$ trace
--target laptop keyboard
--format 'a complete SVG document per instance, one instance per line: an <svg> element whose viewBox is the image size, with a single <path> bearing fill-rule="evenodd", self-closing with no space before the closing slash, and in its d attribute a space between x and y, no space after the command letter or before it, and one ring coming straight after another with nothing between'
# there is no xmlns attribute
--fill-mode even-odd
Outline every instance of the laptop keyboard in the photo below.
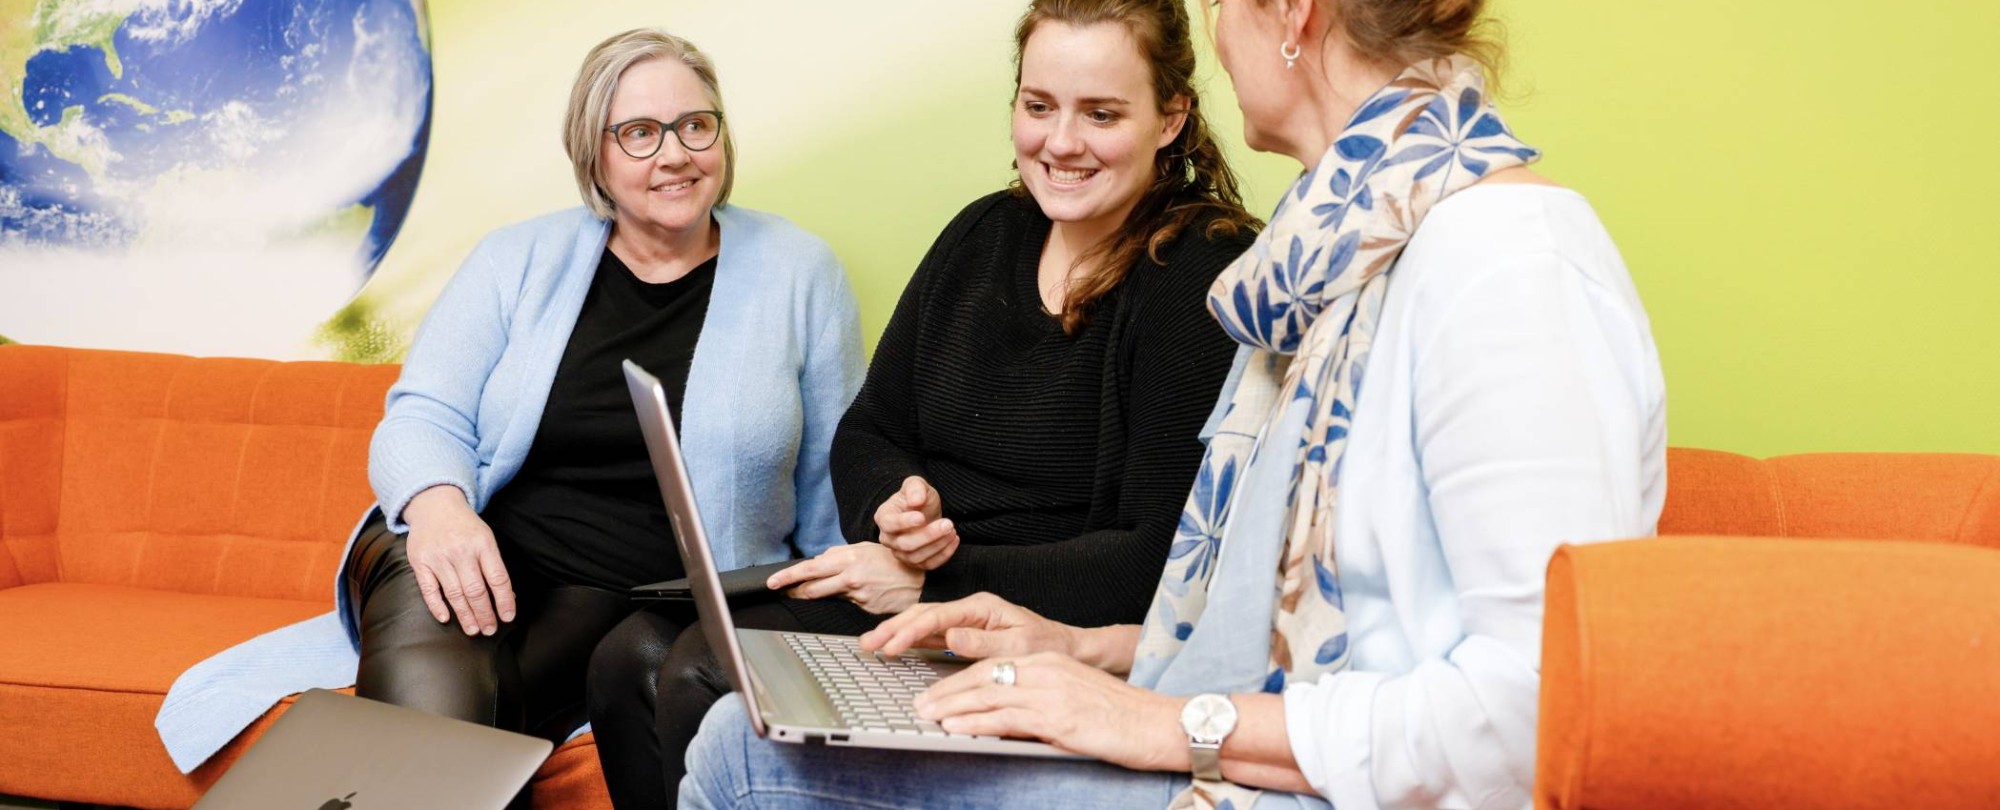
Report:
<svg viewBox="0 0 2000 810"><path fill-rule="evenodd" d="M943 676L919 656L880 657L860 650L855 639L848 637L787 634L782 636L811 673L833 705L845 726L864 730L925 736L970 736L949 734L936 723L915 717L912 706L915 696Z"/></svg>

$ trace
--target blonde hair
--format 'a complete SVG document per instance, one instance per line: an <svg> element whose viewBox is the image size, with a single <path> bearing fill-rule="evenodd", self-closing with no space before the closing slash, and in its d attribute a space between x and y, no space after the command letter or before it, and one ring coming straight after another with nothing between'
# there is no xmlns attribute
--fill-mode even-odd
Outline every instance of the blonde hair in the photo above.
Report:
<svg viewBox="0 0 2000 810"><path fill-rule="evenodd" d="M1462 53L1482 65L1487 75L1489 94L1498 95L1506 60L1504 26L1485 14L1487 0L1299 0L1315 3L1335 21L1350 45L1363 58L1401 67ZM1268 6L1272 0L1255 0L1259 7ZM1212 32L1214 14L1208 14Z"/></svg>
<svg viewBox="0 0 2000 810"><path fill-rule="evenodd" d="M563 144L573 164L575 178L585 206L600 218L608 220L615 216L615 205L600 181L605 128L609 125L609 107L621 75L632 66L653 59L673 59L691 68L703 85L714 109L721 113L723 105L716 72L711 60L690 41L659 29L641 28L614 35L595 46L587 55L571 89L563 126ZM726 124L723 129L724 175L716 206L726 205L733 187L735 160L734 138Z"/></svg>

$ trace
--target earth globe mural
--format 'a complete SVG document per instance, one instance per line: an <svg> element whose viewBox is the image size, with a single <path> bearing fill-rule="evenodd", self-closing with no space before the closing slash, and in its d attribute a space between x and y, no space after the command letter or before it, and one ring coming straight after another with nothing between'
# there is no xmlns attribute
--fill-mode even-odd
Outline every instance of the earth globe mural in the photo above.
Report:
<svg viewBox="0 0 2000 810"><path fill-rule="evenodd" d="M277 357L311 356L314 330L359 291L396 236L412 202L428 144L432 85L426 9L422 0L0 0L0 311L0 335L17 342Z"/></svg>

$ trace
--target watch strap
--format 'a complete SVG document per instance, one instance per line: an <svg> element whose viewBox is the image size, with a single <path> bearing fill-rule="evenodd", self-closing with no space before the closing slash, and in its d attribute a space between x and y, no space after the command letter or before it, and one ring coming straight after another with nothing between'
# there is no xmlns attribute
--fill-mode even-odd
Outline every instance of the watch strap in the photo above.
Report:
<svg viewBox="0 0 2000 810"><path fill-rule="evenodd" d="M1222 781L1220 753L1221 742L1204 742L1191 739L1190 744L1191 769L1193 777L1197 780L1210 781Z"/></svg>

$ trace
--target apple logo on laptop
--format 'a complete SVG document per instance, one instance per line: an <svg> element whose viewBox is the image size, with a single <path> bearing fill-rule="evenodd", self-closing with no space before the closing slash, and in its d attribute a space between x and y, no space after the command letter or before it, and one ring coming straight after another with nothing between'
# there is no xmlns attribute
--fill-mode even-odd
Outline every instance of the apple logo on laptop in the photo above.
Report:
<svg viewBox="0 0 2000 810"><path fill-rule="evenodd" d="M317 809L319 810L347 810L353 806L349 800L357 793L351 793L346 796L341 798L328 800Z"/></svg>

